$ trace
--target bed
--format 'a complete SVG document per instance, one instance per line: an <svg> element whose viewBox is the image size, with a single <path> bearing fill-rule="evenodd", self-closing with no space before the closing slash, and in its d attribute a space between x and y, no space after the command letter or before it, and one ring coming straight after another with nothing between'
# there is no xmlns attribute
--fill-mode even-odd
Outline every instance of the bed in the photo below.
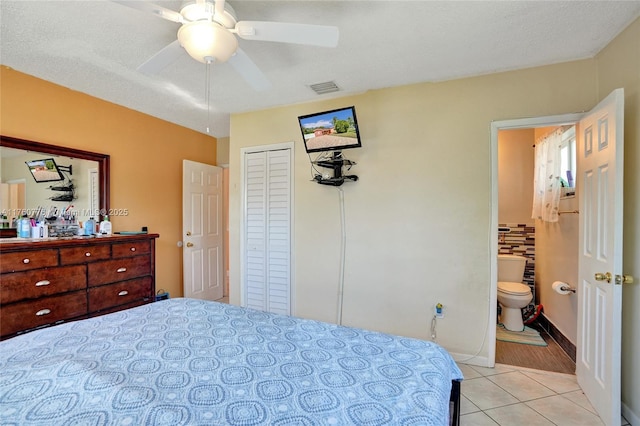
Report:
<svg viewBox="0 0 640 426"><path fill-rule="evenodd" d="M463 375L445 349L431 342L274 314L208 301L174 298L90 319L66 323L28 333L0 342L0 425L268 425L438 425L459 424L459 384Z"/></svg>

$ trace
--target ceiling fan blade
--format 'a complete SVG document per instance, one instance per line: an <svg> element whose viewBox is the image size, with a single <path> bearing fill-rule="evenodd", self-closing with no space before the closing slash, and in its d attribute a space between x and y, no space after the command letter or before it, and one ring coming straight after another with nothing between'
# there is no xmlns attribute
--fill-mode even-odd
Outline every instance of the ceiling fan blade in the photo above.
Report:
<svg viewBox="0 0 640 426"><path fill-rule="evenodd" d="M184 22L182 15L178 12L150 3L146 1L126 0L111 0L112 2L120 4L144 12L153 14L159 17L173 22L182 23Z"/></svg>
<svg viewBox="0 0 640 426"><path fill-rule="evenodd" d="M338 42L339 34L338 28L333 26L325 26L304 24L256 21L241 21L236 24L235 31L239 37L249 40L254 40L280 42L327 47L336 47Z"/></svg>
<svg viewBox="0 0 640 426"><path fill-rule="evenodd" d="M271 87L271 83L266 76L242 49L238 48L233 56L228 61L233 67L254 90L259 91L265 91Z"/></svg>
<svg viewBox="0 0 640 426"><path fill-rule="evenodd" d="M140 71L147 74L156 74L169 65L184 55L186 52L180 44L178 40L176 40L165 47L137 68Z"/></svg>

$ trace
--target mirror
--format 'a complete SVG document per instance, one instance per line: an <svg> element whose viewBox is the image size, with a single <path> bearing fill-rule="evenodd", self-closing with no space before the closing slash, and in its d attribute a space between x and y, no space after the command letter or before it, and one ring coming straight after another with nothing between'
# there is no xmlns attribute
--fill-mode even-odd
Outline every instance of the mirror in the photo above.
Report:
<svg viewBox="0 0 640 426"><path fill-rule="evenodd" d="M57 208L59 213L67 208L76 210L78 219L83 221L93 216L99 222L105 213L109 213L109 186L110 176L109 163L110 159L109 155L53 145L4 136L0 136L0 182L2 186L0 201L0 210L6 213L10 222L23 208L32 216L39 207L46 209ZM38 182L35 176L25 162L37 160L53 159L65 180ZM53 164L49 160L42 164Z"/></svg>

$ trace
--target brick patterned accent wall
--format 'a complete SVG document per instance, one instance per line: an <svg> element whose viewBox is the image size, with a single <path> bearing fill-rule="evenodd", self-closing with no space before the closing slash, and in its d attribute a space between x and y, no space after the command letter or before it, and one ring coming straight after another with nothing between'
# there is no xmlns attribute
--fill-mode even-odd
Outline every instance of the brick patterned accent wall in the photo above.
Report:
<svg viewBox="0 0 640 426"><path fill-rule="evenodd" d="M535 287L534 283L535 273L535 226L532 225L520 224L499 223L499 228L510 228L510 232L506 233L499 232L498 241L499 254L510 254L523 256L528 259L525 269L523 282L530 287L533 295L533 300L529 306L535 306Z"/></svg>

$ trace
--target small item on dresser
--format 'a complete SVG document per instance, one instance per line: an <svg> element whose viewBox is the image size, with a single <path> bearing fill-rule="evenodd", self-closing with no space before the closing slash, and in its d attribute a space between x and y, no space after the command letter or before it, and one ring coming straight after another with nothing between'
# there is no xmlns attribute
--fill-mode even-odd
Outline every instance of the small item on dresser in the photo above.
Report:
<svg viewBox="0 0 640 426"><path fill-rule="evenodd" d="M111 235L112 233L112 225L110 221L109 220L108 215L105 215L99 227L99 233L103 235Z"/></svg>
<svg viewBox="0 0 640 426"><path fill-rule="evenodd" d="M27 216L25 213L20 220L18 222L18 236L22 238L29 238L31 235L31 221Z"/></svg>
<svg viewBox="0 0 640 426"><path fill-rule="evenodd" d="M85 229L85 235L94 235L95 233L95 221L92 216L90 219L86 221L84 225Z"/></svg>

